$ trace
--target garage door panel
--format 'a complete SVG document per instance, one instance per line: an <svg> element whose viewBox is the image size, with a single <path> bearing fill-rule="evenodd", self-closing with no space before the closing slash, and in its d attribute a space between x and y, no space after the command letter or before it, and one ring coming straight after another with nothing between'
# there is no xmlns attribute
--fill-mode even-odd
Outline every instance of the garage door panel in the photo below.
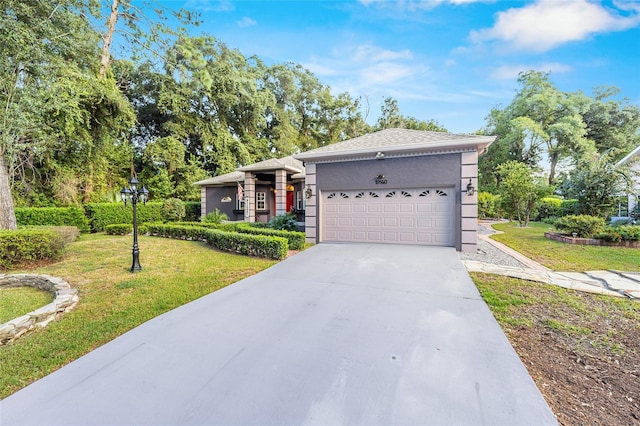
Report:
<svg viewBox="0 0 640 426"><path fill-rule="evenodd" d="M452 189L400 189L339 191L323 195L322 220L322 229L323 241L346 241L438 245L449 246L453 245L454 219L454 197L450 196Z"/></svg>

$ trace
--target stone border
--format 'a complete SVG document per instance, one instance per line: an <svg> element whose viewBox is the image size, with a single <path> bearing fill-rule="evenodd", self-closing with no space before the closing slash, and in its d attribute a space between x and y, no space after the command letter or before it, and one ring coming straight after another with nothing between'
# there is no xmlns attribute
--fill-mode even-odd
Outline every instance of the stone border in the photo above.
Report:
<svg viewBox="0 0 640 426"><path fill-rule="evenodd" d="M58 318L75 307L79 300L78 294L76 289L70 287L68 283L60 278L47 275L27 274L18 274L8 275L0 274L0 287L10 287L29 286L54 293L55 296L52 302L36 310L0 325L0 346L10 342L20 337L26 333L34 329L44 328L52 321Z"/></svg>
<svg viewBox="0 0 640 426"><path fill-rule="evenodd" d="M597 239L585 238L574 238L570 236L549 232L545 232L544 235L546 237L560 242L579 245L589 245L604 246L615 247L636 248L640 248L640 241L630 241L610 242L602 240Z"/></svg>

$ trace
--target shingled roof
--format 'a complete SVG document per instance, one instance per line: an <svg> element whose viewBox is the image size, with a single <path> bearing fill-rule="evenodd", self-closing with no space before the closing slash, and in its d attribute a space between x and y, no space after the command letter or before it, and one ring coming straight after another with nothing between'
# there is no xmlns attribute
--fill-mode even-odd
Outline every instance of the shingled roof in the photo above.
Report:
<svg viewBox="0 0 640 426"><path fill-rule="evenodd" d="M379 131L344 141L294 155L298 160L307 160L356 154L376 153L380 151L389 152L401 152L457 149L474 147L482 151L495 140L495 136L486 136L403 129L392 128Z"/></svg>
<svg viewBox="0 0 640 426"><path fill-rule="evenodd" d="M227 174L217 176L196 182L195 181L195 185L203 186L222 185L226 184L239 182L243 182L245 177L245 172L235 171Z"/></svg>

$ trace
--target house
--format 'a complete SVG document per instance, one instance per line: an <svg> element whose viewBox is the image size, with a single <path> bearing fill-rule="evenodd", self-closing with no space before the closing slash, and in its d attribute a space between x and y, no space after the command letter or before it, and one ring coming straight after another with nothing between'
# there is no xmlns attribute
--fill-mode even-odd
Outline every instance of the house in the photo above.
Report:
<svg viewBox="0 0 640 426"><path fill-rule="evenodd" d="M622 159L614 166L618 167L624 165L629 167L632 173L632 177L634 182L633 192L628 195L628 212L630 212L634 209L640 198L640 146L638 146Z"/></svg>
<svg viewBox="0 0 640 426"><path fill-rule="evenodd" d="M477 242L477 159L496 137L400 129L387 129L280 159L271 159L243 167L232 173L197 182L201 188L202 216L218 208L233 220L266 221L271 217L293 211L304 225L308 242L364 242L450 246L460 251L475 251Z"/></svg>

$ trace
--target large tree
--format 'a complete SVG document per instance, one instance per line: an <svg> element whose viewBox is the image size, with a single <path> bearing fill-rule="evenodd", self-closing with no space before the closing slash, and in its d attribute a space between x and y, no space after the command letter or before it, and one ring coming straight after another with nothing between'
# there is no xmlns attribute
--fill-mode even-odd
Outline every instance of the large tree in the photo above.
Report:
<svg viewBox="0 0 640 426"><path fill-rule="evenodd" d="M398 128L429 131L443 132L447 132L448 130L435 121L431 120L426 121L418 119L414 117L406 116L402 115L398 104L397 100L391 97L386 97L381 108L381 114L377 121L376 130L380 130L390 128Z"/></svg>

